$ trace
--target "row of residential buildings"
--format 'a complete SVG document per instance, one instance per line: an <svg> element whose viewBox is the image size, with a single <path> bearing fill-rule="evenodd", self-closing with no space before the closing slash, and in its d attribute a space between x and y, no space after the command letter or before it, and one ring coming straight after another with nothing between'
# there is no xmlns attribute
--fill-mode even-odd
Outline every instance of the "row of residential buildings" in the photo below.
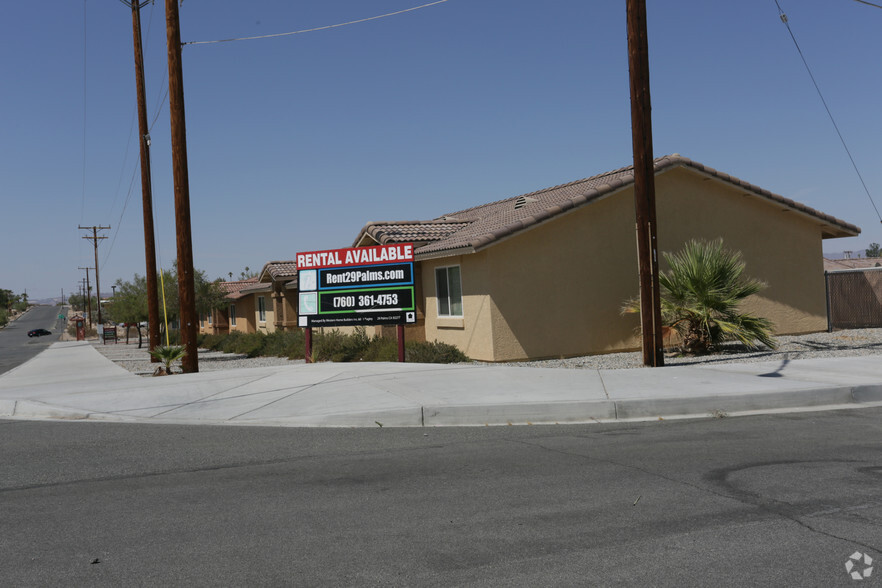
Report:
<svg viewBox="0 0 882 588"><path fill-rule="evenodd" d="M376 222L365 225L351 243L340 247L414 243L417 323L406 328L408 339L453 343L474 360L507 361L604 353L640 349L639 317L620 313L624 301L638 295L633 168L627 167L593 177L443 215L429 220ZM673 155L655 160L658 250L677 251L690 239L723 239L726 247L742 252L749 275L765 282L768 287L749 301L748 310L772 320L779 335L823 331L827 326L822 240L860 235L857 226L681 156ZM201 333L256 332L297 329L297 270L295 261L269 261L255 278L222 283L230 303L228 309L201 318Z"/></svg>

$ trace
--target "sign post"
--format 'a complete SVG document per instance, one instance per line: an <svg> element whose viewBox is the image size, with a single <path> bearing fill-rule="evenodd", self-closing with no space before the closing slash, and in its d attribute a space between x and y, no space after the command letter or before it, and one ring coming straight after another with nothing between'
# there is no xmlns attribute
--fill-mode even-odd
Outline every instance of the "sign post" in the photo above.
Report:
<svg viewBox="0 0 882 588"><path fill-rule="evenodd" d="M298 272L298 325L307 329L308 343L311 343L311 327L321 327L399 325L399 361L403 361L403 325L416 323L416 303L414 291L413 243L398 244L298 253L296 257ZM307 361L311 361L311 349L307 343Z"/></svg>

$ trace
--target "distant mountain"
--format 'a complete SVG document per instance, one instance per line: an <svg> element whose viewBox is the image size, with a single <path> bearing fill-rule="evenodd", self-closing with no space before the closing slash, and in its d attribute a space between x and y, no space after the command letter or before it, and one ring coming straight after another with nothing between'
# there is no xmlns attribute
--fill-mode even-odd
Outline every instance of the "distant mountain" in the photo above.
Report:
<svg viewBox="0 0 882 588"><path fill-rule="evenodd" d="M57 298L35 299L29 299L28 302L32 304L41 305L57 305L61 303L61 298L59 297Z"/></svg>
<svg viewBox="0 0 882 588"><path fill-rule="evenodd" d="M865 254L865 249L850 251L832 252L824 252L823 257L827 259L857 259L866 257Z"/></svg>

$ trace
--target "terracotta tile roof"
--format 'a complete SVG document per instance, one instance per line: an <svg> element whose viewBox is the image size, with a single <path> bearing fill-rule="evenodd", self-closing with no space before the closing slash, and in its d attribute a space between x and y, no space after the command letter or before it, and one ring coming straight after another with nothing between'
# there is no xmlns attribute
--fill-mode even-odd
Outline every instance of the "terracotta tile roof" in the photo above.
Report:
<svg viewBox="0 0 882 588"><path fill-rule="evenodd" d="M448 238L469 225L471 221L453 222L443 219L430 221L404 221L393 223L370 223L364 227L363 232L369 235L379 243L386 244L390 243L411 242L418 244L440 241Z"/></svg>
<svg viewBox="0 0 882 588"><path fill-rule="evenodd" d="M259 281L264 282L280 281L289 280L297 277L297 266L294 260L286 261L271 261L266 263L259 275Z"/></svg>
<svg viewBox="0 0 882 588"><path fill-rule="evenodd" d="M832 259L824 258L824 267L825 271L837 271L859 269L869 269L882 267L882 258L860 258L838 259Z"/></svg>
<svg viewBox="0 0 882 588"><path fill-rule="evenodd" d="M217 282L222 292L226 293L226 298L235 300L247 295L241 291L259 282L257 276L243 280L233 281L225 281Z"/></svg>
<svg viewBox="0 0 882 588"><path fill-rule="evenodd" d="M544 222L572 209L585 205L628 186L634 183L633 165L592 177L451 213L430 221L384 222L370 223L364 227L355 243L359 244L366 235L381 244L410 240L417 243L416 254L423 258L449 254L455 251L470 252L477 251L503 238ZM787 208L800 212L821 221L823 237L854 236L860 233L861 228L676 154L659 158L654 161L656 175L677 167L688 167L698 172L732 184Z"/></svg>

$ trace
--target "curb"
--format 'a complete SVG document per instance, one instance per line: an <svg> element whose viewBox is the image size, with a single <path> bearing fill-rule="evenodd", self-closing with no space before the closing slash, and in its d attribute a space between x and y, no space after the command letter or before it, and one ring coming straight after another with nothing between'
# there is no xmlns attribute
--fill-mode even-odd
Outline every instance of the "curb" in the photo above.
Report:
<svg viewBox="0 0 882 588"><path fill-rule="evenodd" d="M92 413L87 411L47 405L37 402L21 400L0 400L0 417L4 417L26 419L47 419L70 420L84 420L89 419Z"/></svg>

